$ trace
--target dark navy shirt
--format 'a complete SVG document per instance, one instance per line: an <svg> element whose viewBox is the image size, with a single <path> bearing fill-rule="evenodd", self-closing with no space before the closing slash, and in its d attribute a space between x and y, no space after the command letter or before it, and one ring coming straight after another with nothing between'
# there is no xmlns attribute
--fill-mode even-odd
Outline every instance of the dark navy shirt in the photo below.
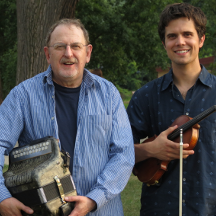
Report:
<svg viewBox="0 0 216 216"><path fill-rule="evenodd" d="M135 92L130 102L127 110L131 124L135 143L139 143L140 139L147 137L151 137L156 134L158 135L172 124L176 118L182 115L187 115L193 118L207 109L216 104L216 77L211 74L202 66L202 70L195 85L188 90L185 100L182 97L179 91L173 83L172 70L167 74L147 84ZM216 216L216 112L215 112L200 122L199 139L194 149L195 153L187 158L183 160L183 178L182 207L182 216ZM159 186L147 186L143 183L141 202L142 206L140 216L175 216L179 215L179 160L174 160L169 163L167 172L163 175Z"/></svg>
<svg viewBox="0 0 216 216"><path fill-rule="evenodd" d="M62 148L69 153L71 158L70 163L70 171L72 174L73 162L74 148L75 144L77 129L77 111L79 96L80 91L80 87L76 88L67 88L54 83L55 87L56 112L57 119L59 132L59 136L61 145Z"/></svg>

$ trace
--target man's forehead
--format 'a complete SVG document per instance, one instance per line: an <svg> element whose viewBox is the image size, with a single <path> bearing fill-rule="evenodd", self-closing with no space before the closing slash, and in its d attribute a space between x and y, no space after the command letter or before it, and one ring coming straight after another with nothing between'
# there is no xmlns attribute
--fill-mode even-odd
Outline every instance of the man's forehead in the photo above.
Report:
<svg viewBox="0 0 216 216"><path fill-rule="evenodd" d="M54 30L51 35L51 40L55 40L58 39L56 40L63 38L75 38L81 40L85 40L83 32L81 28L73 24L61 24L57 26Z"/></svg>
<svg viewBox="0 0 216 216"><path fill-rule="evenodd" d="M196 31L195 26L195 24L193 20L191 19L189 19L185 17L180 17L182 18L175 19L170 21L168 25L165 28L165 34L174 33L179 31L186 32L191 32Z"/></svg>

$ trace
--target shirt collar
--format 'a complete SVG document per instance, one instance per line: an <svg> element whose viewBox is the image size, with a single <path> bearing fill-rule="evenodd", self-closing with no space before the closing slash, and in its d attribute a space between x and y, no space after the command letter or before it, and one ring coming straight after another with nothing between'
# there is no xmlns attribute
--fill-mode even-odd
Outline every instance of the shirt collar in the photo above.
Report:
<svg viewBox="0 0 216 216"><path fill-rule="evenodd" d="M45 85L46 81L49 85L53 85L52 76L52 69L50 64L48 68L44 73L44 76L43 81Z"/></svg>
<svg viewBox="0 0 216 216"><path fill-rule="evenodd" d="M210 75L206 68L202 65L201 66L202 69L198 78L198 79L201 83L209 87L212 87L212 85L210 81ZM173 83L173 72L172 67L169 72L162 77L161 79L163 79L162 84L161 92L162 91L163 91L169 87L169 85Z"/></svg>

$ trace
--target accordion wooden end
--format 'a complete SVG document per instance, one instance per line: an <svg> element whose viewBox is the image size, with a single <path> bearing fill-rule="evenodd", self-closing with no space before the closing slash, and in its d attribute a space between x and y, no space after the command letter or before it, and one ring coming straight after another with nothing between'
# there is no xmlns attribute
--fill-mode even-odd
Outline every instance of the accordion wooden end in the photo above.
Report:
<svg viewBox="0 0 216 216"><path fill-rule="evenodd" d="M36 140L27 146L14 148L10 153L9 158L9 167L8 171L4 173L5 183L6 186L12 195L27 206L31 207L34 211L34 216L68 216L74 207L74 203L64 202L64 196L73 196L77 195L76 190L69 168L70 156L66 153L60 151L58 141L52 137L46 137L39 140Z"/></svg>

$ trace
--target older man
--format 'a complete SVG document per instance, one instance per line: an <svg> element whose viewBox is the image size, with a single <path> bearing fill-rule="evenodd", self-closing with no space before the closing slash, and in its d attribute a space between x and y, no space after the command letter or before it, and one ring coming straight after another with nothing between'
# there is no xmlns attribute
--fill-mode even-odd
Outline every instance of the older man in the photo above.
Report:
<svg viewBox="0 0 216 216"><path fill-rule="evenodd" d="M4 154L8 154L14 146L17 140L22 147L33 140L47 136L52 136L60 140L59 144L61 148L70 153L71 157L71 164L70 168L77 190L78 196L64 198L66 201L75 202L75 207L70 216L82 216L86 215L103 216L123 215L123 210L120 195L128 180L134 163L134 155L133 140L129 122L126 112L119 93L112 83L98 76L92 74L83 67L90 61L92 46L89 42L88 33L79 20L73 19L63 19L54 24L50 29L48 33L44 49L47 61L50 65L46 71L37 75L34 77L21 83L13 89L4 101L0 108L0 143L1 169L4 164ZM20 211L22 210L29 214L34 213L31 209L20 202L11 196L4 184L4 180L1 171L0 186L0 213L3 215L21 215Z"/></svg>

